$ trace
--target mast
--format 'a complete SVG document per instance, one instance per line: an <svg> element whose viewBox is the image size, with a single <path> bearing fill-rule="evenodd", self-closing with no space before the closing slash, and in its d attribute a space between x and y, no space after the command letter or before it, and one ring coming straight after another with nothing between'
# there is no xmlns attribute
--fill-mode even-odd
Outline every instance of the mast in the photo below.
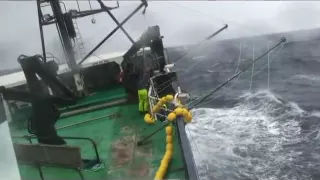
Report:
<svg viewBox="0 0 320 180"><path fill-rule="evenodd" d="M72 71L75 71L77 69L77 65L72 45L71 46L71 41L68 34L67 28L65 22L64 18L63 20L63 15L59 1L60 0L51 0L50 2L53 14L55 17L57 25L58 33L60 33L61 37L62 43L66 52L67 58L67 63L69 67Z"/></svg>
<svg viewBox="0 0 320 180"><path fill-rule="evenodd" d="M74 85L79 93L85 95L85 87L83 75L80 73L81 63L84 61L95 51L108 39L119 29L121 29L130 41L133 43L133 39L129 35L123 27L126 22L143 7L147 7L148 5L146 0L141 0L141 4L131 13L128 16L125 20L120 23L113 15L110 11L114 9L119 8L118 2L116 7L111 7L105 6L101 0L97 0L101 7L100 9L95 9L80 11L80 9L76 10L69 10L67 13L67 8L64 13L61 8L60 3L64 3L60 0L37 0L38 13L40 34L43 54L44 61L46 62L46 54L43 29L43 26L47 25L56 24L57 30L66 56L67 66L71 69L71 73L74 78ZM74 23L74 19L92 15L95 14L103 12L106 12L113 20L118 26L111 32L92 50L78 63L76 61L72 41L75 38L77 38L77 34L75 31ZM43 3L49 3L45 5L51 7L53 13L52 15L48 14L42 15L41 4Z"/></svg>

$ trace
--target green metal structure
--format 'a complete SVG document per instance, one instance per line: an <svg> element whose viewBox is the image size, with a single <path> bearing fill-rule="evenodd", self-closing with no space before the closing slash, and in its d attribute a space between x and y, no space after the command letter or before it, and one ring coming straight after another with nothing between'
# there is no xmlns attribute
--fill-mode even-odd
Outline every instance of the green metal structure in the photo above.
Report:
<svg viewBox="0 0 320 180"><path fill-rule="evenodd" d="M102 164L88 169L81 170L85 179L104 179L108 180L117 179L153 179L156 171L160 165L161 160L165 150L165 143L166 139L165 130L160 131L152 137L143 146L137 146L138 140L153 132L162 125L160 122L150 125L146 124L143 119L143 115L138 112L138 103L124 103L124 104L67 117L59 119L56 125L59 135L70 137L82 137L91 138L96 143L98 151ZM166 178L171 179L186 179L185 174L182 154L177 137L175 134L174 145L174 154ZM100 104L116 100L117 99L126 98L126 93L121 87L108 91L97 93L90 97L84 99L77 105L101 103ZM74 171L75 170L56 167L45 166L41 167L44 179L80 179L79 174ZM67 140L67 145L80 147L82 158L94 159L95 155L94 150L90 142L83 140ZM38 168L33 165L28 165L20 164L19 167L22 180L35 179L33 180L41 179ZM29 144L28 140L21 137L28 134L26 130L18 130L11 126L12 135L14 142ZM37 143L35 139L31 142Z"/></svg>

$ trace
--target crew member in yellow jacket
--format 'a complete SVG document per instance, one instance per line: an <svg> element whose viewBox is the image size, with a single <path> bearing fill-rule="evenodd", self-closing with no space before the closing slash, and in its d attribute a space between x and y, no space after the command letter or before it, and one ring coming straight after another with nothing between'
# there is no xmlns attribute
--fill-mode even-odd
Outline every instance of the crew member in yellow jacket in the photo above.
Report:
<svg viewBox="0 0 320 180"><path fill-rule="evenodd" d="M149 68L145 70L142 77L138 80L138 92L139 106L139 110L141 113L145 113L149 111L148 91L148 89L147 91L149 84L149 80L152 76L153 72L152 69Z"/></svg>
<svg viewBox="0 0 320 180"><path fill-rule="evenodd" d="M139 111L142 113L148 112L149 108L148 96L148 92L146 88L143 88L138 90L139 106Z"/></svg>

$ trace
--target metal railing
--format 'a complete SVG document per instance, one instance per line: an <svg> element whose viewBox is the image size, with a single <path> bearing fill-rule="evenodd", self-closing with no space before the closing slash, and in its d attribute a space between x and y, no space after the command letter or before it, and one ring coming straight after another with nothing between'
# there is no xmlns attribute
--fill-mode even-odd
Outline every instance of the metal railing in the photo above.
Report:
<svg viewBox="0 0 320 180"><path fill-rule="evenodd" d="M150 84L148 92L148 96L150 111L150 113L155 120L157 120L157 116L154 114L156 113L152 113L152 110L155 105L156 105L159 98L157 94L154 86L153 78L154 77L150 78Z"/></svg>
<svg viewBox="0 0 320 180"><path fill-rule="evenodd" d="M194 158L185 129L185 123L182 117L178 117L177 120L172 124L175 126L181 151L184 165L185 175L186 179L193 180L197 180L199 179L195 162L194 163ZM150 86L148 92L150 111L154 119L157 119L157 115L162 115L157 113L152 113L152 108L156 105L159 98L158 93L155 86L154 79L157 76L153 76L155 77L150 78ZM183 93L180 88L180 86L176 85L178 86L173 86L177 95L176 93L176 97L183 103L189 98L189 94L187 93ZM167 73L169 73L171 67L168 67ZM174 109L164 109L167 111L171 111ZM172 86L173 80L169 82ZM171 123L166 120L164 123ZM170 107L173 108L175 107Z"/></svg>

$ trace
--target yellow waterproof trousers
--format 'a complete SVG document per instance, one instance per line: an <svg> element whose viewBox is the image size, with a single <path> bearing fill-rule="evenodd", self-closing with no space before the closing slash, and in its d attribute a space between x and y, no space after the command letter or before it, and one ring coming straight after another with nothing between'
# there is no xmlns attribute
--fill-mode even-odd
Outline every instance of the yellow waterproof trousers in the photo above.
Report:
<svg viewBox="0 0 320 180"><path fill-rule="evenodd" d="M141 89L139 90L138 90L139 106L139 111L141 112L145 112L149 110L148 94L147 89Z"/></svg>

